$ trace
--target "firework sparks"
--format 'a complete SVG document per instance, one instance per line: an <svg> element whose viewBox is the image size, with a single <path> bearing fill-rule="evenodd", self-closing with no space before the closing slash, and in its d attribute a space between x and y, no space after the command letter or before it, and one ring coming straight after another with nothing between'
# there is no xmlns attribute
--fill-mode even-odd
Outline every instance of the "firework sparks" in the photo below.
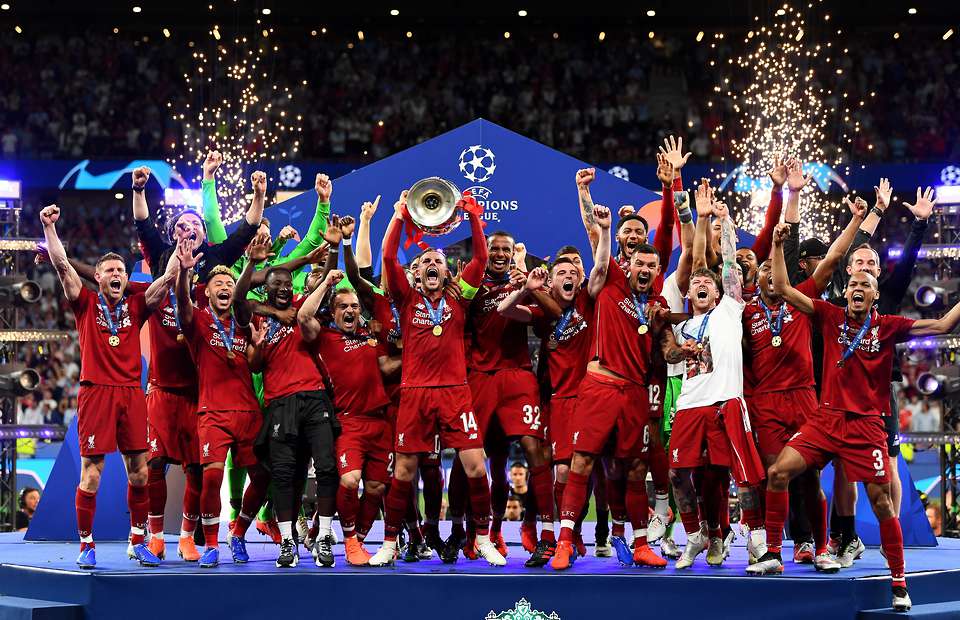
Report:
<svg viewBox="0 0 960 620"><path fill-rule="evenodd" d="M232 38L218 23L211 26L206 52L199 44L190 43L194 71L183 74L185 97L167 103L173 119L179 126L181 136L177 155L167 159L172 166L199 171L191 180L198 186L202 178L198 168L209 150L219 150L223 156L217 179L218 198L224 223L230 223L241 218L249 202L247 173L258 163L295 156L300 149L301 116L287 113L294 96L292 89L275 84L270 69L273 55L279 51L279 44L271 40L275 31L258 19L248 35L238 31Z"/></svg>
<svg viewBox="0 0 960 620"><path fill-rule="evenodd" d="M829 40L817 41L818 37L840 36L841 31L808 24L804 12L785 2L778 8L768 24L761 24L759 16L743 39L744 53L726 59L714 58L709 65L724 67L725 71L713 91L733 115L735 127L729 139L732 158L738 175L735 192L745 195L736 203L750 206L736 210L737 225L756 233L763 224L771 183L767 175L775 155L780 154L805 162L805 171L828 171L827 166L838 172L849 173L848 155L853 137L861 129L851 109L858 107L832 88L831 80L842 74L847 51ZM838 211L825 194L832 181L842 185L841 179L828 173L819 175L816 182L805 187L801 193L801 237L833 238ZM717 33L710 48L716 50L723 34ZM803 5L811 16L820 3ZM717 140L725 129L721 124L711 137ZM724 180L728 174L722 173L717 176Z"/></svg>

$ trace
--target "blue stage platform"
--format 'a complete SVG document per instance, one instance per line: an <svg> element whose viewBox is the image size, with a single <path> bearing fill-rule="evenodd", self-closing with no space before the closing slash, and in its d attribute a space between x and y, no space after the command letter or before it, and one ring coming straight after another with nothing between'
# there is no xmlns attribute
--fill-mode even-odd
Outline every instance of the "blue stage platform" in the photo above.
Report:
<svg viewBox="0 0 960 620"><path fill-rule="evenodd" d="M98 543L98 567L94 572L76 569L77 544L23 542L20 533L0 536L0 595L0 618L134 618L138 620L181 618L291 618L311 610L320 617L340 620L382 618L449 618L477 620L512 609L524 598L532 608L565 620L576 618L631 618L652 614L673 618L704 618L765 617L781 619L857 619L859 611L890 607L889 576L878 550L872 547L854 567L831 576L817 573L810 567L788 563L784 576L753 578L745 577L746 553L741 538L723 568L709 569L701 557L692 570L620 568L615 559L581 558L570 571L558 574L548 569L532 570L522 567L527 555L518 544L511 544L507 567L500 569L462 559L452 567L435 560L383 569L346 567L342 546L337 546L337 568L318 569L301 546L301 563L296 569L275 569L276 546L265 542L250 542L251 563L232 565L227 547L221 545L222 566L204 570L175 558L175 539L167 536L170 558L159 568L141 568L125 558L125 543ZM939 539L940 547L907 549L908 585L915 605L945 603L960 600L960 540ZM960 603L938 607L948 610L940 618L960 618ZM504 524L508 540L519 541L517 524ZM24 608L43 606L33 615L22 615ZM792 549L785 547L785 557L792 557ZM51 601L75 606L50 606Z"/></svg>

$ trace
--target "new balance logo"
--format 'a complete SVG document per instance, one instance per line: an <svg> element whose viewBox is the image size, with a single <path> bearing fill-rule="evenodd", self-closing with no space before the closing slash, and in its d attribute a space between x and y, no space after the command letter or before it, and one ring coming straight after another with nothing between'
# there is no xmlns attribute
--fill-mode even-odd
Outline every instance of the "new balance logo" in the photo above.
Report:
<svg viewBox="0 0 960 620"><path fill-rule="evenodd" d="M398 436L398 446L404 446L404 433L399 433Z"/></svg>
<svg viewBox="0 0 960 620"><path fill-rule="evenodd" d="M880 470L875 472L875 477L883 477L886 475L884 470Z"/></svg>
<svg viewBox="0 0 960 620"><path fill-rule="evenodd" d="M208 457L210 456L209 447L210 443L204 443L202 449L202 456L204 457Z"/></svg>
<svg viewBox="0 0 960 620"><path fill-rule="evenodd" d="M95 435L91 435L87 437L87 448L90 449L95 449Z"/></svg>
<svg viewBox="0 0 960 620"><path fill-rule="evenodd" d="M278 423L273 425L273 437L279 437L279 433L280 423Z"/></svg>
<svg viewBox="0 0 960 620"><path fill-rule="evenodd" d="M576 431L573 435L573 439L572 443L575 444L578 442L578 439L580 431Z"/></svg>

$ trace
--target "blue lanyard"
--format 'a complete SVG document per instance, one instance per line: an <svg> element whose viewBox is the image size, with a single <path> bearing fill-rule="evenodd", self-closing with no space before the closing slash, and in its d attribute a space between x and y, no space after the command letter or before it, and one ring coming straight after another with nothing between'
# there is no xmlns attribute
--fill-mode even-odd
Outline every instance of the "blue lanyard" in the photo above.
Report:
<svg viewBox="0 0 960 620"><path fill-rule="evenodd" d="M223 326L216 313L211 308L210 313L213 318L214 322L219 334L225 345L229 355L233 355L232 351L235 332L236 322L235 320L231 320L231 324L229 338L227 335Z"/></svg>
<svg viewBox="0 0 960 620"><path fill-rule="evenodd" d="M870 327L872 319L872 315L868 314L866 320L859 330L857 334L847 347L843 354L841 359L837 363L837 368L842 368L846 362L854 353L859 346L864 336ZM848 340L848 316L846 312L844 314L844 321L842 335L845 340Z"/></svg>
<svg viewBox="0 0 960 620"><path fill-rule="evenodd" d="M173 312L175 323L178 333L182 333L181 325L178 313L178 303L176 295L173 287L169 287L169 301Z"/></svg>
<svg viewBox="0 0 960 620"><path fill-rule="evenodd" d="M698 343L702 343L702 342L710 316L713 310L711 310L705 314L698 331L698 333L695 339ZM684 337L692 340L693 336L689 334L681 327L681 333Z"/></svg>
<svg viewBox="0 0 960 620"><path fill-rule="evenodd" d="M779 336L782 332L782 328L786 311L786 302L782 303L779 309L779 313L775 323L772 317L772 313L771 309L767 307L762 298L758 298L760 304L763 309L767 319L771 334L775 337Z"/></svg>
<svg viewBox="0 0 960 620"><path fill-rule="evenodd" d="M267 319L269 327L265 340L268 343L280 328L281 328L282 324L278 321L271 317Z"/></svg>
<svg viewBox="0 0 960 620"><path fill-rule="evenodd" d="M641 294L639 297L635 294L630 293L638 316L638 320L641 326L647 326L647 319L645 313L645 309L647 305L648 298L647 294Z"/></svg>
<svg viewBox="0 0 960 620"><path fill-rule="evenodd" d="M397 338L401 337L401 322L400 315L393 301L390 301L390 308L393 318L395 326L393 330L389 330L390 334Z"/></svg>
<svg viewBox="0 0 960 620"><path fill-rule="evenodd" d="M98 293L100 305L106 323L111 336L117 336L119 327L121 321L122 311L126 295L124 295L115 307L116 313L115 319L110 312L105 298L102 293Z"/></svg>
<svg viewBox="0 0 960 620"><path fill-rule="evenodd" d="M555 341L559 342L561 335L568 325L576 308L572 304L571 307L564 311L563 312L556 325L553 333Z"/></svg>
<svg viewBox="0 0 960 620"><path fill-rule="evenodd" d="M340 333L345 339L350 340L368 340L372 339L372 336L359 333L360 332L355 332L351 334L340 329L338 325L333 321L329 321L328 327Z"/></svg>
<svg viewBox="0 0 960 620"><path fill-rule="evenodd" d="M422 294L421 296L424 301L427 311L434 326L438 326L442 323L443 315L443 311L445 308L445 297L441 297L436 310L432 305L428 298Z"/></svg>

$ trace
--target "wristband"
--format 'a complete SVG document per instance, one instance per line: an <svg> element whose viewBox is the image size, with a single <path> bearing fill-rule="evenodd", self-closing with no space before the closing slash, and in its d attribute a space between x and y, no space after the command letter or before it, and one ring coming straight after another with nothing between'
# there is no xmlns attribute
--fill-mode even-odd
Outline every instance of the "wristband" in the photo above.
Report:
<svg viewBox="0 0 960 620"><path fill-rule="evenodd" d="M870 213L876 214L878 218L882 218L884 214L884 210L881 209L875 206L870 209Z"/></svg>
<svg viewBox="0 0 960 620"><path fill-rule="evenodd" d="M332 247L328 249L329 254L330 253L337 253L339 252L339 248Z"/></svg>
<svg viewBox="0 0 960 620"><path fill-rule="evenodd" d="M348 237L350 238L346 238L342 239L342 245L346 247L351 247L352 245L352 237Z"/></svg>
<svg viewBox="0 0 960 620"><path fill-rule="evenodd" d="M132 186L132 191L136 193L143 193L145 187L142 187Z"/></svg>
<svg viewBox="0 0 960 620"><path fill-rule="evenodd" d="M678 210L678 218L681 224L685 224L692 223L693 220L691 208L687 205Z"/></svg>

